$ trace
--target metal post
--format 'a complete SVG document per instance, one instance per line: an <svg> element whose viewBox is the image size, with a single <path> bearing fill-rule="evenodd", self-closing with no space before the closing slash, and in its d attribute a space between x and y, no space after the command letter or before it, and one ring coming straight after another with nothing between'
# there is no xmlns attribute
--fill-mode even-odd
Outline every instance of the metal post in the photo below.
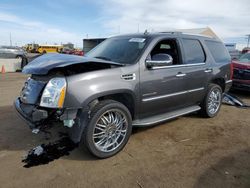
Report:
<svg viewBox="0 0 250 188"><path fill-rule="evenodd" d="M248 39L247 46L248 48L249 46L250 38L250 34L249 34L245 36L249 37L248 38L247 41Z"/></svg>
<svg viewBox="0 0 250 188"><path fill-rule="evenodd" d="M11 33L10 31L10 46L12 46L12 42Z"/></svg>

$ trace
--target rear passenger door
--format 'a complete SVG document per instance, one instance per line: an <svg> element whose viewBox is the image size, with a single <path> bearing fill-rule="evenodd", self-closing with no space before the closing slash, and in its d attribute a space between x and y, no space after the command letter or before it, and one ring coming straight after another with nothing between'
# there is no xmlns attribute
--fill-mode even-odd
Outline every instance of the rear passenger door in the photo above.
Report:
<svg viewBox="0 0 250 188"><path fill-rule="evenodd" d="M199 104L197 103L201 102L205 95L209 74L213 73L211 68L210 63L207 58L204 48L201 41L198 39L190 38L186 37L188 38L183 37L181 40L182 45L183 57L183 63L185 66L183 71L186 75L185 78L187 81L187 104L190 105Z"/></svg>

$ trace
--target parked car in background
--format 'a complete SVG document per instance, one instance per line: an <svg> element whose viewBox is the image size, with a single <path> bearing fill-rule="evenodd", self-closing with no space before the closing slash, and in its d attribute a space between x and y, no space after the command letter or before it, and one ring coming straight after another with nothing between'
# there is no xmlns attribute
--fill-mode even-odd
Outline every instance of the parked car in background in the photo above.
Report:
<svg viewBox="0 0 250 188"><path fill-rule="evenodd" d="M28 61L27 60L27 53L26 51L19 47L9 46L0 46L0 58L19 58L21 61L21 68L22 68L26 65Z"/></svg>
<svg viewBox="0 0 250 188"><path fill-rule="evenodd" d="M233 84L232 88L234 89L238 89L249 90L250 92L250 52L242 55L238 60L234 60L232 61L233 71Z"/></svg>
<svg viewBox="0 0 250 188"><path fill-rule="evenodd" d="M74 54L74 49L69 48L65 47L61 49L60 53L67 54Z"/></svg>
<svg viewBox="0 0 250 188"><path fill-rule="evenodd" d="M74 55L83 56L84 56L84 52L81 50L76 49L74 52Z"/></svg>
<svg viewBox="0 0 250 188"><path fill-rule="evenodd" d="M60 53L65 54L69 54L83 56L84 54L82 50L78 49L63 48Z"/></svg>
<svg viewBox="0 0 250 188"><path fill-rule="evenodd" d="M19 47L7 46L0 46L0 58L23 58L27 56L27 54L23 49Z"/></svg>

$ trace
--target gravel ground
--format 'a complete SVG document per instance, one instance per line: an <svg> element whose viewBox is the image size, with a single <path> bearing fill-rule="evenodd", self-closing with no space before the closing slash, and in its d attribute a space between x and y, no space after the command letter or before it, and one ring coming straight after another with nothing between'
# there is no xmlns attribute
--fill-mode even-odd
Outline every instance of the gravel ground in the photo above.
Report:
<svg viewBox="0 0 250 188"><path fill-rule="evenodd" d="M149 128L137 129L134 132L124 150L117 155L111 158L103 160L98 160L91 156L88 152L81 148L74 149L69 156L63 157L48 164L27 168L23 167L22 159L28 150L44 142L44 137L42 134L34 135L27 126L16 114L12 106L14 98L19 95L20 90L26 77L20 73L0 74L0 170L0 187L107 187L137 187L141 188L152 187L195 187L199 188L204 187L250 187L250 110L237 108L232 106L223 105L221 111L217 117L210 119L205 119L194 114L178 118L163 124ZM246 102L250 103L250 93L242 92L234 93L239 96Z"/></svg>

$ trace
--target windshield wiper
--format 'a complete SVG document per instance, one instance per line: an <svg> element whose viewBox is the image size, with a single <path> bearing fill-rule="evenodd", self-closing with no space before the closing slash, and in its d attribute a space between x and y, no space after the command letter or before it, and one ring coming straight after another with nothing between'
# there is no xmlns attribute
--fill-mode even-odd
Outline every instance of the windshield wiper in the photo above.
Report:
<svg viewBox="0 0 250 188"><path fill-rule="evenodd" d="M101 59L109 61L113 61L111 59L103 56L98 56L93 58L96 58Z"/></svg>

